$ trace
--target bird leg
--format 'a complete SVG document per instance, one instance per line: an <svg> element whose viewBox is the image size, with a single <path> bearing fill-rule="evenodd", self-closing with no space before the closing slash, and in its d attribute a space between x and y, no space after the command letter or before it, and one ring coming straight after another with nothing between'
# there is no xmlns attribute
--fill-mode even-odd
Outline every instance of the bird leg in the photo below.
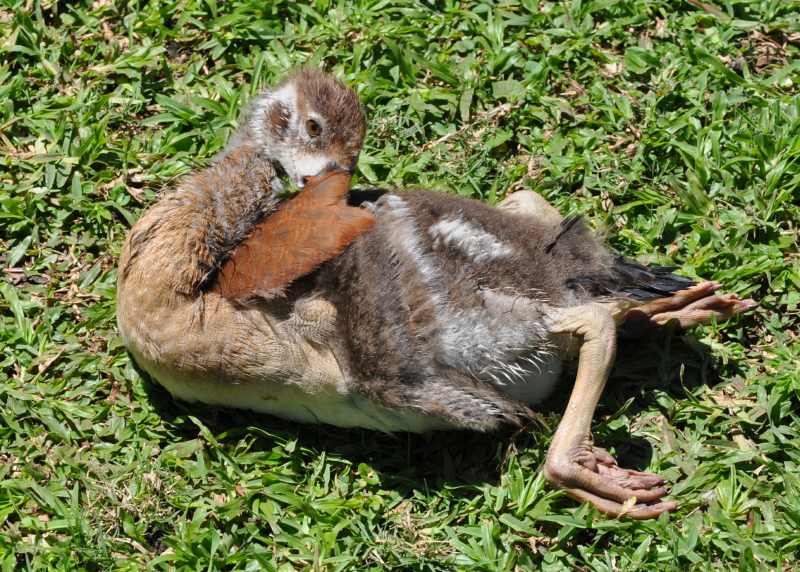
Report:
<svg viewBox="0 0 800 572"><path fill-rule="evenodd" d="M592 503L600 511L611 516L627 516L638 519L652 518L676 508L676 502L658 500L668 492L663 479L657 475L621 468L609 453L593 446L590 429L593 416L604 387L615 356L616 327L611 306L597 304L588 304L581 306L559 310L550 327L551 333L569 335L581 340L576 381L564 414L555 433L547 455L544 471L550 481L576 499Z"/></svg>
<svg viewBox="0 0 800 572"><path fill-rule="evenodd" d="M497 205L498 209L519 215L529 216L537 219L540 224L550 224L556 226L564 219L556 208L552 206L549 202L536 192L528 190L521 190L510 194Z"/></svg>
<svg viewBox="0 0 800 572"><path fill-rule="evenodd" d="M709 323L713 321L720 322L756 307L757 303L751 299L742 300L735 294L716 294L721 285L717 282L706 281L678 292L669 297L655 300L628 310L623 319L623 327L626 334L638 334L647 329L664 325L676 319L682 329Z"/></svg>

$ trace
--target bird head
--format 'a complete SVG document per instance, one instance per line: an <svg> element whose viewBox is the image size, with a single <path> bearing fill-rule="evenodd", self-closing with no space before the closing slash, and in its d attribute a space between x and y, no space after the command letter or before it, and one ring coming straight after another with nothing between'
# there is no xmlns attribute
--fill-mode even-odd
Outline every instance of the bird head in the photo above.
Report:
<svg viewBox="0 0 800 572"><path fill-rule="evenodd" d="M293 183L302 189L313 177L337 170L353 173L364 140L366 125L364 113L356 93L335 78L317 69L303 68L286 78L283 82L259 95L252 104L250 114L244 127L261 153L272 161L280 175L284 175Z"/></svg>

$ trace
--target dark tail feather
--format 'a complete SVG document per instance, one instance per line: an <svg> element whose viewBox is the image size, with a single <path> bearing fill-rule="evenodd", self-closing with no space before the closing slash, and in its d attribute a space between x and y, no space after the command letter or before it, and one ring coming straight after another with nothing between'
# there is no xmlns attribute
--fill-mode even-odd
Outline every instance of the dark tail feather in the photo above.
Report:
<svg viewBox="0 0 800 572"><path fill-rule="evenodd" d="M645 301L669 296L678 291L683 290L695 285L694 281L688 278L674 274L675 267L659 266L646 266L621 256L616 256L614 263L613 273L619 278L618 290L627 294L637 300Z"/></svg>
<svg viewBox="0 0 800 572"><path fill-rule="evenodd" d="M565 281L567 287L597 297L615 297L626 296L637 300L644 301L670 296L676 292L693 286L695 282L691 279L673 274L674 267L643 265L612 252L611 264L602 246L580 217L572 216L564 219L559 228L555 229L555 236L544 248L544 252L558 259L556 263L568 266L571 274Z"/></svg>

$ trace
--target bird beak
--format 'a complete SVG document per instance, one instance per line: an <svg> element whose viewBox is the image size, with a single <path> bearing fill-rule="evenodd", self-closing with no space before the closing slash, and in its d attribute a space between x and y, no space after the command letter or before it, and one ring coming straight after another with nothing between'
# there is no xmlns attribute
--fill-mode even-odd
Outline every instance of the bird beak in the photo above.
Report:
<svg viewBox="0 0 800 572"><path fill-rule="evenodd" d="M300 189L304 188L307 185L313 180L332 172L342 170L336 161L331 161L325 165L325 167L315 174L310 176L306 175L299 175L295 182Z"/></svg>
<svg viewBox="0 0 800 572"><path fill-rule="evenodd" d="M352 174L350 170L343 167L339 162L335 161L330 161L326 166L322 174L325 174L338 171L347 172L348 174Z"/></svg>

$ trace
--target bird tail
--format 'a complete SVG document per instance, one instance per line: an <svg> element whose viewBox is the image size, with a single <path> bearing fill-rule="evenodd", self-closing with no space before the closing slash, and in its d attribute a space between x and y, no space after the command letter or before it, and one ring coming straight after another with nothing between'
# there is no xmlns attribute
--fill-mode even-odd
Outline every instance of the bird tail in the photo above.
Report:
<svg viewBox="0 0 800 572"><path fill-rule="evenodd" d="M670 296L676 292L693 286L695 282L688 278L674 274L675 267L661 266L649 266L636 262L606 248L600 243L581 218L582 217L566 217L558 228L553 229L554 239L544 248L545 252L557 258L568 271L565 282L570 289L597 297L622 297L643 301Z"/></svg>
<svg viewBox="0 0 800 572"><path fill-rule="evenodd" d="M675 274L676 267L664 266L650 266L641 264L616 254L612 271L618 276L620 290L636 300L645 301L663 297L667 297L677 292L694 286L696 282L689 278Z"/></svg>

